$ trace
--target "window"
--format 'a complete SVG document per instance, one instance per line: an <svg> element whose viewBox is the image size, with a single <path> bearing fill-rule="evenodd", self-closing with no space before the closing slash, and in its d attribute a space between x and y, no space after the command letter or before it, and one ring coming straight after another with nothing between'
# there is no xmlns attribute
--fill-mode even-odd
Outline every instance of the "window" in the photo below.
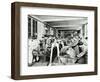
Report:
<svg viewBox="0 0 100 82"><path fill-rule="evenodd" d="M33 18L29 16L28 17L28 38L35 39L37 39L37 21Z"/></svg>

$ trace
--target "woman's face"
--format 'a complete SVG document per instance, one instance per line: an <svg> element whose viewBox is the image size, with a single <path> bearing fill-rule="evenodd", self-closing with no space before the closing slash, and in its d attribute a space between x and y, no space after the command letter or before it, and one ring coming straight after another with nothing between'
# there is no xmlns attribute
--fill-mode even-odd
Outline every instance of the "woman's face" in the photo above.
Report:
<svg viewBox="0 0 100 82"><path fill-rule="evenodd" d="M79 39L78 36L74 37L68 40L67 42L68 46L73 46L77 45L77 44L79 40Z"/></svg>
<svg viewBox="0 0 100 82"><path fill-rule="evenodd" d="M37 56L37 52L34 52L33 55L36 56Z"/></svg>

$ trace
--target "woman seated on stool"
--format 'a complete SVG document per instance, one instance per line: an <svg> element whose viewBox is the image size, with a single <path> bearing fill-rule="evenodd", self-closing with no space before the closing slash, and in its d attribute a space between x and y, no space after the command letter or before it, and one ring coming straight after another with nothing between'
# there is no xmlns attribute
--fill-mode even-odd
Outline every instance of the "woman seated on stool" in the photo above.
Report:
<svg viewBox="0 0 100 82"><path fill-rule="evenodd" d="M32 52L33 58L32 59L32 63L39 62L39 60L38 51L34 49Z"/></svg>
<svg viewBox="0 0 100 82"><path fill-rule="evenodd" d="M60 63L64 64L62 65L70 64L74 64L76 60L76 55L74 49L69 46L65 46L65 47L61 49L60 58L59 56L60 60Z"/></svg>

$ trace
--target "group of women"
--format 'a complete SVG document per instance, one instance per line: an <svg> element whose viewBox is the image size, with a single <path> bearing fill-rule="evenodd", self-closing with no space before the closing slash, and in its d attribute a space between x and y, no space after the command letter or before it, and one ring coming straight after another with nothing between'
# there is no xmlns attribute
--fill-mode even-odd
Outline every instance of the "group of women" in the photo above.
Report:
<svg viewBox="0 0 100 82"><path fill-rule="evenodd" d="M56 65L61 65L76 64L87 64L87 52L88 54L87 45L88 47L87 42L87 37L84 38L80 36L77 32L72 33L70 36L69 36L65 38L60 38L60 39L54 36L48 36L50 37L46 36L42 37L42 38L39 42L38 47L32 51L33 58L32 62L34 63L39 62L47 62L47 66Z"/></svg>

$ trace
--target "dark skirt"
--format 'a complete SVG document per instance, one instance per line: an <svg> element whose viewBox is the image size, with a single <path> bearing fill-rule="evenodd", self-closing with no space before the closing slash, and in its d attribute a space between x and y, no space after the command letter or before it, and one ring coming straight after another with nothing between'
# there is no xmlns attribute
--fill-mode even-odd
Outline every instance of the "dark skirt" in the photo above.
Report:
<svg viewBox="0 0 100 82"><path fill-rule="evenodd" d="M57 47L55 47L53 48L52 57L52 62L54 62L54 60L57 56Z"/></svg>

